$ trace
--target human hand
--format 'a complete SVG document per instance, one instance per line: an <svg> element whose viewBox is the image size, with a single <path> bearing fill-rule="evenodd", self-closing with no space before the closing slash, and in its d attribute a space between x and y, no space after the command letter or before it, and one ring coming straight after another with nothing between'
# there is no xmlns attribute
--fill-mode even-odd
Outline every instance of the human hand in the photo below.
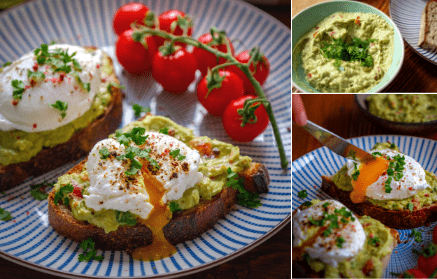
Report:
<svg viewBox="0 0 437 279"><path fill-rule="evenodd" d="M297 94L292 94L292 121L297 125L301 126L306 125L307 121L307 117L303 103L301 97Z"/></svg>

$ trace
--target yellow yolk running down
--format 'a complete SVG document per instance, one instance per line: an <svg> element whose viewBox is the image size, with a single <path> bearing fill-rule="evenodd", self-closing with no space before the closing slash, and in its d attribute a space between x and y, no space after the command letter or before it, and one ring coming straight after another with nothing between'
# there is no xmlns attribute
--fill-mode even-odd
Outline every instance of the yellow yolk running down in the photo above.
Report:
<svg viewBox="0 0 437 279"><path fill-rule="evenodd" d="M387 160L382 157L378 157L374 160L369 161L362 163L359 170L360 172L356 181L352 179L352 183L353 189L350 195L351 201L355 203L361 203L365 201L366 193L368 187L377 181L382 174L387 171L389 164Z"/></svg>

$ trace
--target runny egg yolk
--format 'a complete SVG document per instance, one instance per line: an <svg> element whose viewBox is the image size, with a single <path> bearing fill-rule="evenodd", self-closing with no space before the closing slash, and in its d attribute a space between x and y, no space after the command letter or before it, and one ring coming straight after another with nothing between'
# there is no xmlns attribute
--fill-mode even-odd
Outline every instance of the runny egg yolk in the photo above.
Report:
<svg viewBox="0 0 437 279"><path fill-rule="evenodd" d="M359 174L357 180L352 180L353 191L350 194L351 201L355 203L361 203L365 201L366 192L368 187L377 181L382 174L388 170L389 162L385 158L381 157L376 157L376 159L361 164L359 170Z"/></svg>
<svg viewBox="0 0 437 279"><path fill-rule="evenodd" d="M173 245L167 241L164 235L163 228L170 220L172 216L172 214L167 205L162 202L162 198L165 192L163 185L152 175L151 175L147 169L147 164L143 163L142 173L144 178L145 187L149 195L150 202L154 207L146 221L141 221L150 228L152 232L153 240L152 244L142 247L137 248L133 251L132 256L135 260L154 261L173 255L177 250Z"/></svg>

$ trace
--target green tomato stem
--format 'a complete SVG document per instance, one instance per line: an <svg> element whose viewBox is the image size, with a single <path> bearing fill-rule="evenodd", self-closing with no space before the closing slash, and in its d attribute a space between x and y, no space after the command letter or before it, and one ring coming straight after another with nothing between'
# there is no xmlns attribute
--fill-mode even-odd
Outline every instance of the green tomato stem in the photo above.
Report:
<svg viewBox="0 0 437 279"><path fill-rule="evenodd" d="M227 48L227 53L224 53L198 41L191 37L187 36L177 36L158 29L154 29L143 26L136 26L133 33L138 32L144 35L148 34L153 35L159 36L163 38L168 39L175 42L180 42L191 45L198 48L205 50L217 56L225 59L242 70L244 74L248 77L254 87L256 92L258 96L264 99L268 100L265 95L261 86L257 80L253 76L249 69L249 64L245 64L241 63L231 54L231 50L229 40L225 41ZM288 166L288 161L285 152L283 144L281 138L278 126L271 107L270 103L262 102L265 108L272 126L275 138L280 156L281 162L281 167L285 170Z"/></svg>

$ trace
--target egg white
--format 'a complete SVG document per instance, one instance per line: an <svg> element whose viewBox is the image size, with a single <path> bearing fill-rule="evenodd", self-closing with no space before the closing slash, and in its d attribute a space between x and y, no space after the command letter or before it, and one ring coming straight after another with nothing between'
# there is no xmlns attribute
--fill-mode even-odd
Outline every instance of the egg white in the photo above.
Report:
<svg viewBox="0 0 437 279"><path fill-rule="evenodd" d="M391 149L386 149L382 150L371 150L369 153L378 152L391 158L397 155L405 156L405 164L403 172L402 170L403 176L398 182L393 178L390 184L391 193L385 193L385 183L388 177L387 173L380 176L377 181L369 186L366 191L366 196L373 199L380 200L392 200L408 198L415 195L420 191L430 187L425 178L426 176L425 171L419 163L411 157ZM348 160L346 165L348 170L347 174L351 177L354 172L354 161L357 165L359 170L362 164L358 161Z"/></svg>

